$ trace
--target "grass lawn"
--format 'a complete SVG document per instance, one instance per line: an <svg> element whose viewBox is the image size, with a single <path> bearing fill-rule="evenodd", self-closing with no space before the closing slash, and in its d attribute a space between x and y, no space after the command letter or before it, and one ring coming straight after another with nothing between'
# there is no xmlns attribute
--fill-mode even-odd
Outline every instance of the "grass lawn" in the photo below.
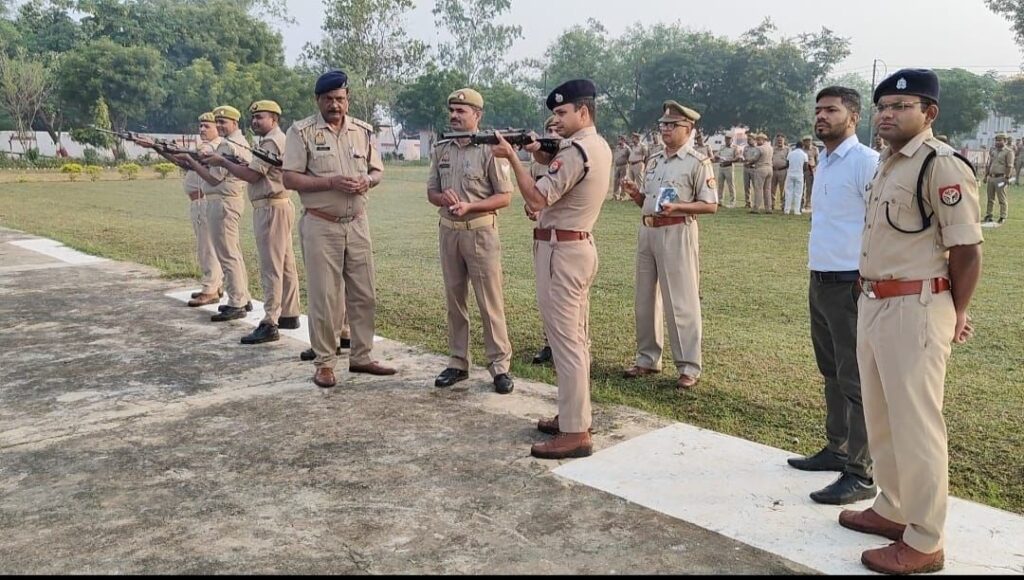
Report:
<svg viewBox="0 0 1024 580"><path fill-rule="evenodd" d="M601 267L592 293L593 399L605 403L621 403L699 426L800 453L817 451L824 443L822 382L815 366L808 330L806 252L808 216L754 216L739 208L700 219L705 371L698 389L681 395L673 391L674 372L631 383L620 378L621 369L631 364L635 346L633 318L634 258L639 209L631 203L607 202L596 231ZM1021 316L1024 251L1024 187L1011 191L1011 219L999 230L986 229L984 274L971 311L978 333L969 344L955 347L947 378L946 413L950 437L951 485L953 494L1024 514L1024 464L1017 453L1024 447L1024 321ZM174 278L197 278L187 204L177 179L126 182L0 183L0 225L56 239L87 253L152 265ZM378 334L446 352L445 313L437 244L436 210L425 201L425 167L388 167L383 185L372 192L370 212L378 278ZM513 374L554 383L552 371L528 364L541 339L541 325L536 307L531 259L531 225L523 215L519 195L500 219L504 254L506 312L515 353ZM249 210L243 223L243 242L252 292L261 296ZM479 320L473 327L474 359L484 361ZM668 350L664 368L674 371Z"/></svg>

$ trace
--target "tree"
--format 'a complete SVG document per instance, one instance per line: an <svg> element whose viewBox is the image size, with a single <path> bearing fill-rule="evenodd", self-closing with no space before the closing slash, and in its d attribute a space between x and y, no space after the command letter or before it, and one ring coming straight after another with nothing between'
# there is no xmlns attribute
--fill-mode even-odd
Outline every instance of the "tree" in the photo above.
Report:
<svg viewBox="0 0 1024 580"><path fill-rule="evenodd" d="M351 91L351 114L370 122L379 120L382 109L391 109L396 95L404 79L417 77L425 61L427 46L422 42L409 38L402 21L414 5L412 0L324 0L325 18L322 28L324 36L319 45L306 44L304 58L311 68L321 69L340 68L348 74Z"/></svg>
<svg viewBox="0 0 1024 580"><path fill-rule="evenodd" d="M941 89L940 114L934 125L935 134L946 134L954 138L972 133L981 122L988 116L994 105L994 99L999 86L994 74L978 75L963 69L939 69L935 71L939 79Z"/></svg>
<svg viewBox="0 0 1024 580"><path fill-rule="evenodd" d="M64 57L61 64L60 75L63 80L59 92L64 109L70 120L80 125L88 122L91 113L84 108L103 96L109 108L113 126L119 129L144 122L148 114L162 105L167 94L161 84L166 68L166 62L155 49L148 47L121 46L108 39L101 39L87 44Z"/></svg>
<svg viewBox="0 0 1024 580"><path fill-rule="evenodd" d="M503 129L508 128L533 128L543 133L543 122L547 115L542 115L540 100L537 95L526 91L510 83L500 82L495 83L482 89L485 101L485 110L481 128Z"/></svg>
<svg viewBox="0 0 1024 580"><path fill-rule="evenodd" d="M52 73L41 60L31 58L25 54L24 50L16 50L14 56L9 56L0 49L0 103L15 123L18 138L22 145L22 149L27 151L29 147L26 137L32 127L32 123L53 87L54 81Z"/></svg>
<svg viewBox="0 0 1024 580"><path fill-rule="evenodd" d="M1013 118L1016 123L1024 124L1024 76L1017 76L1017 77L1001 83L994 97L994 106L999 115Z"/></svg>
<svg viewBox="0 0 1024 580"><path fill-rule="evenodd" d="M447 68L464 72L472 85L488 84L502 78L506 72L505 57L516 40L522 38L522 26L495 23L511 8L511 0L436 0L432 13L435 17L435 24L440 28L446 29L454 39L437 47L440 64Z"/></svg>
<svg viewBox="0 0 1024 580"><path fill-rule="evenodd" d="M119 158L118 150L119 142L112 135L89 128L71 130L72 138L79 142L100 148L111 149L115 158ZM99 97L96 101L91 110L92 119L91 124L95 128L110 131L112 127L108 107L103 97Z"/></svg>
<svg viewBox="0 0 1024 580"><path fill-rule="evenodd" d="M1018 45L1024 46L1024 0L985 0L986 6L995 13L1004 17L1010 22L1012 31L1014 32Z"/></svg>
<svg viewBox="0 0 1024 580"><path fill-rule="evenodd" d="M14 22L14 26L20 38L20 45L30 54L62 53L71 50L81 44L85 38L80 26L71 16L69 12L73 2L69 0L30 0L19 6Z"/></svg>
<svg viewBox="0 0 1024 580"><path fill-rule="evenodd" d="M397 95L393 110L393 118L402 125L404 131L431 130L438 134L448 128L448 119L446 99L452 92L469 84L466 75L459 71L444 69L429 68L427 72L420 76L413 82L405 86Z"/></svg>

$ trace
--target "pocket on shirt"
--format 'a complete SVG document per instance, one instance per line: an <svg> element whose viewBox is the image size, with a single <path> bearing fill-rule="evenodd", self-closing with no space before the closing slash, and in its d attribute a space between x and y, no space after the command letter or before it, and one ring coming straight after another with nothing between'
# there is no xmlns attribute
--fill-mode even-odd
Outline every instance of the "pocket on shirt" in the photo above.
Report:
<svg viewBox="0 0 1024 580"><path fill-rule="evenodd" d="M890 221L901 229L914 232L922 227L921 213L918 209L916 199L916 193L901 186L895 189L883 202L886 207L887 216Z"/></svg>

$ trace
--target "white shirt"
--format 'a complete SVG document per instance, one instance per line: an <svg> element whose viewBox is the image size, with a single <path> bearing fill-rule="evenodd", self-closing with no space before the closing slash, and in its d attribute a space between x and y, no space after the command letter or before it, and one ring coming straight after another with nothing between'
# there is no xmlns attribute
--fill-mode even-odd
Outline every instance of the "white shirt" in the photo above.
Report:
<svg viewBox="0 0 1024 580"><path fill-rule="evenodd" d="M804 166L808 161L808 155L801 147L794 147L787 156L787 160L789 164L787 171L787 176L792 177L803 177L804 171Z"/></svg>
<svg viewBox="0 0 1024 580"><path fill-rule="evenodd" d="M842 142L834 151L821 153L815 173L811 199L812 209L811 228L808 253L810 270L826 272L857 271L859 266L862 236L865 223L868 189L878 167L879 153L861 144L854 134Z"/></svg>

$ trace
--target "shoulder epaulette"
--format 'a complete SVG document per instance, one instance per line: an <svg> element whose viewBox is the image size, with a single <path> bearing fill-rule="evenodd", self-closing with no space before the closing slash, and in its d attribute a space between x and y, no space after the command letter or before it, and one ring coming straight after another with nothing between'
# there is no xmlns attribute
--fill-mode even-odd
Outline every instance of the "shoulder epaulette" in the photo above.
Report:
<svg viewBox="0 0 1024 580"><path fill-rule="evenodd" d="M367 131L368 133L373 134L373 126L366 122L356 118L350 117L352 124L361 128Z"/></svg>
<svg viewBox="0 0 1024 580"><path fill-rule="evenodd" d="M300 131L315 124L316 122L316 116L314 115L294 122L292 127Z"/></svg>
<svg viewBox="0 0 1024 580"><path fill-rule="evenodd" d="M687 153L702 162L710 159L706 155L692 148L687 148L686 151ZM653 155L650 157L654 157Z"/></svg>

